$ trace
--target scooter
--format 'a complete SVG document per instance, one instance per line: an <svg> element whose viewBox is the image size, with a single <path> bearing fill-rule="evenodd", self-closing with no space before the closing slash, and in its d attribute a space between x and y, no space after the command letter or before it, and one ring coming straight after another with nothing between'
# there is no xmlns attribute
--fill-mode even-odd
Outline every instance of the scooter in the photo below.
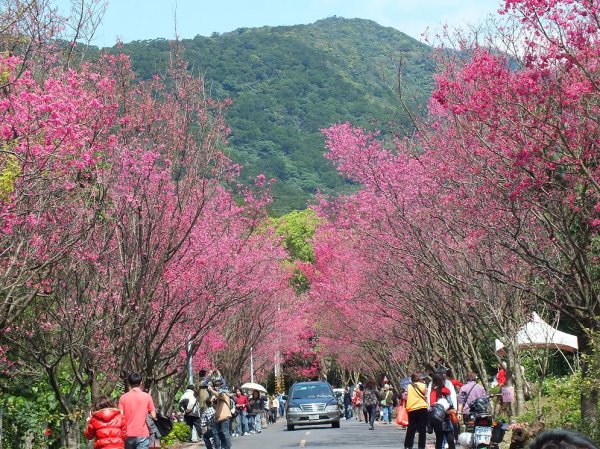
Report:
<svg viewBox="0 0 600 449"><path fill-rule="evenodd" d="M485 448L494 449L498 449L500 444L503 440L505 432L509 429L508 425L501 420L494 420L491 411L490 397L483 397L475 400L469 404L469 413L468 417L465 421L465 431L460 434L458 440L459 445L465 449L480 449Z"/></svg>

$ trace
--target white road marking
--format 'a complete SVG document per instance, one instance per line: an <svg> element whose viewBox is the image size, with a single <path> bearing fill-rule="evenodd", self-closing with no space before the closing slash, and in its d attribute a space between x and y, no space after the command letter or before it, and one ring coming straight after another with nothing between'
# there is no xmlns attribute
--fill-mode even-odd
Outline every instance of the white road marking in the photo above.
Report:
<svg viewBox="0 0 600 449"><path fill-rule="evenodd" d="M305 441L304 439L300 441L299 447L303 448L304 446L305 448L306 440Z"/></svg>

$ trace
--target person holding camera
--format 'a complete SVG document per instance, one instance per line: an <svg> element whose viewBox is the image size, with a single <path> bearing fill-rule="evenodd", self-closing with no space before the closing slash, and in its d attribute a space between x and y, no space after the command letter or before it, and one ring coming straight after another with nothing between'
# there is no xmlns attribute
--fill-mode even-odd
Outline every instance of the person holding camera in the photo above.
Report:
<svg viewBox="0 0 600 449"><path fill-rule="evenodd" d="M215 440L219 438L219 443L215 444L222 449L231 449L231 443L230 422L234 414L235 408L234 403L228 394L228 390L224 387L222 377L215 377L212 381L212 385L208 384L208 391L216 402L215 409L216 434L214 436Z"/></svg>
<svg viewBox="0 0 600 449"><path fill-rule="evenodd" d="M199 413L201 417L206 408L206 400L210 398L210 395L208 389L208 385L209 381L206 370L202 369L198 372L199 380L195 388L195 394L199 407Z"/></svg>

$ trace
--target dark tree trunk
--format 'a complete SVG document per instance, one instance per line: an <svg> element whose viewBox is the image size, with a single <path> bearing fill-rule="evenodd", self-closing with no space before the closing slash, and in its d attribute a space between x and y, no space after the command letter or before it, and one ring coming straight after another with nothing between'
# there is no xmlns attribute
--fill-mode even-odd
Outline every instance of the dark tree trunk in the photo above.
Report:
<svg viewBox="0 0 600 449"><path fill-rule="evenodd" d="M598 388L594 386L594 382L592 382L590 387L581 389L580 401L582 422L589 426L589 428L596 428L598 421L598 403L599 397L598 392ZM591 338L589 333L580 336L581 364L581 368L582 380L585 382L590 375L591 362L593 354L593 346L589 340ZM594 381L597 379L591 379Z"/></svg>

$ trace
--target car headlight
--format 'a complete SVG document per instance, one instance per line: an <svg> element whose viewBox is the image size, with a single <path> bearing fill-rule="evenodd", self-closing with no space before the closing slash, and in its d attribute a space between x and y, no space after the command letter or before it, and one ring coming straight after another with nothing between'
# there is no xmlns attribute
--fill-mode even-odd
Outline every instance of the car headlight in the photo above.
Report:
<svg viewBox="0 0 600 449"><path fill-rule="evenodd" d="M289 407L288 410L288 412L293 412L291 413L300 412L301 410L301 408L299 407Z"/></svg>
<svg viewBox="0 0 600 449"><path fill-rule="evenodd" d="M339 406L337 405L328 405L325 410L326 411L337 411L339 410Z"/></svg>

